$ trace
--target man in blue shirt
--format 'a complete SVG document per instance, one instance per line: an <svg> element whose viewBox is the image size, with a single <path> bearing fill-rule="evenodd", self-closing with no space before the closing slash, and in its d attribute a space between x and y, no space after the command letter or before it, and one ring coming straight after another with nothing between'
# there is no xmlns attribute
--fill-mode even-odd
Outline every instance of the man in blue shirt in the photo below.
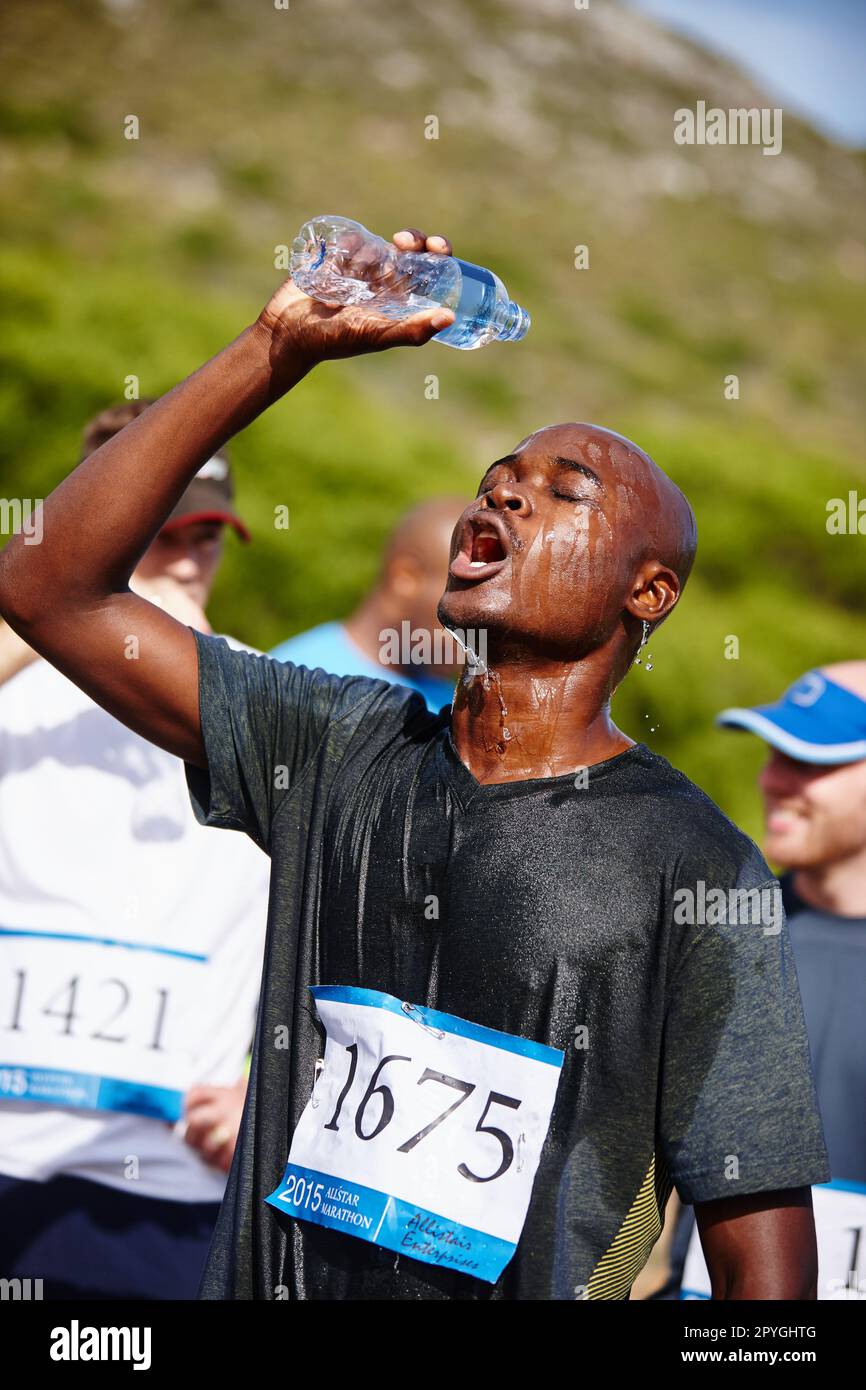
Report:
<svg viewBox="0 0 866 1390"><path fill-rule="evenodd" d="M465 499L444 497L418 504L399 521L387 544L378 581L349 619L324 623L280 643L271 653L275 658L340 676L361 675L407 685L422 695L432 713L451 703L456 675L451 654L459 654L459 646L446 639L435 614L447 573L451 538L456 521L465 506ZM418 653L426 660L416 665Z"/></svg>

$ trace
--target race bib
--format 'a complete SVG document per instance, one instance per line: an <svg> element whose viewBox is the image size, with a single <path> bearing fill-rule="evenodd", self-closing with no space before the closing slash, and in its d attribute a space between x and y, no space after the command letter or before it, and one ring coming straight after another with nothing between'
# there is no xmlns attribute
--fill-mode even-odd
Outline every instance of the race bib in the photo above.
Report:
<svg viewBox="0 0 866 1390"><path fill-rule="evenodd" d="M266 1201L296 1218L334 1229L426 1263L457 1270L494 1284L513 1255L523 1227L563 1063L562 1051L477 1025L454 1016L403 1002L381 992L349 987L317 986L311 990L327 1034L324 1064L295 1131L283 1180Z"/></svg>
<svg viewBox="0 0 866 1390"><path fill-rule="evenodd" d="M818 1257L818 1301L847 1299L866 1300L866 1185L850 1182L835 1181L811 1188L816 1229ZM710 1280L696 1227L690 1242L685 1264L680 1298L687 1299L711 1299Z"/></svg>
<svg viewBox="0 0 866 1390"><path fill-rule="evenodd" d="M0 941L0 1099L23 1100L50 1105L132 1113L174 1123L181 1117L184 1093L191 1083L197 1019L207 975L205 956L153 946L74 935L1 928Z"/></svg>

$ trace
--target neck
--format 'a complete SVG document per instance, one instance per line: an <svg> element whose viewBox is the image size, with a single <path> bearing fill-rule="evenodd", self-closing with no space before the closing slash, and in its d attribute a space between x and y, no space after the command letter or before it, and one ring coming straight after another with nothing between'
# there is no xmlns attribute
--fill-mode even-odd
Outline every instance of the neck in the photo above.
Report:
<svg viewBox="0 0 866 1390"><path fill-rule="evenodd" d="M610 671L587 660L579 662L503 661L485 669L467 667L457 689L452 714L452 737L459 756L479 782L493 783L563 775L608 759L633 746L633 742L614 726L609 715Z"/></svg>
<svg viewBox="0 0 866 1390"><path fill-rule="evenodd" d="M833 863L795 871L793 879L794 887L799 897L810 906L843 917L861 918L866 917L866 846L859 852Z"/></svg>

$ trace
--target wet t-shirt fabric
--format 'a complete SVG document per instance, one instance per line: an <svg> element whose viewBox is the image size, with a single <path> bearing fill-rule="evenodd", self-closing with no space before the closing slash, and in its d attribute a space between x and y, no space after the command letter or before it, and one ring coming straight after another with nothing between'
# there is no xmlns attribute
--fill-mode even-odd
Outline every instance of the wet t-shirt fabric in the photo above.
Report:
<svg viewBox="0 0 866 1390"><path fill-rule="evenodd" d="M194 811L207 824L246 832L272 856L271 893L261 996L246 1111L201 1291L207 1299L625 1299L660 1230L662 1209L673 1184L687 1203L810 1184L829 1178L794 965L784 923L740 925L706 907L709 890L770 890L776 884L757 850L690 781L642 744L575 776L482 785L461 762L451 741L448 711L432 716L415 693L362 677L341 678L229 649L221 640L198 635L201 717L209 771L186 769ZM282 1179L294 1130L309 1100L324 1042L309 986L365 988L561 1050L565 1059L518 1250L495 1284L411 1259L278 1211L265 1201Z"/></svg>

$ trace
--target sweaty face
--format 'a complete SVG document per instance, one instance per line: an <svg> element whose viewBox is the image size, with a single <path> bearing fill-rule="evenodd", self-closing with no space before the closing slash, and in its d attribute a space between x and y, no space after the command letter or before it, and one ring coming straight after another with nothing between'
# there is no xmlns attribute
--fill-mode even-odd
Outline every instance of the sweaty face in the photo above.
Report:
<svg viewBox="0 0 866 1390"><path fill-rule="evenodd" d="M487 470L475 500L464 512L453 535L448 582L439 610L441 620L451 627L486 628L495 641L537 646L551 656L570 658L606 640L619 620L641 558L651 549L655 536L645 520L664 506L649 461L622 437L594 426L562 425L540 430Z"/></svg>
<svg viewBox="0 0 866 1390"><path fill-rule="evenodd" d="M766 824L765 850L767 857L786 868L797 869L831 864L866 850L866 762L835 766L813 765L797 761L776 750L771 750L768 761L759 778L759 784L764 800Z"/></svg>

